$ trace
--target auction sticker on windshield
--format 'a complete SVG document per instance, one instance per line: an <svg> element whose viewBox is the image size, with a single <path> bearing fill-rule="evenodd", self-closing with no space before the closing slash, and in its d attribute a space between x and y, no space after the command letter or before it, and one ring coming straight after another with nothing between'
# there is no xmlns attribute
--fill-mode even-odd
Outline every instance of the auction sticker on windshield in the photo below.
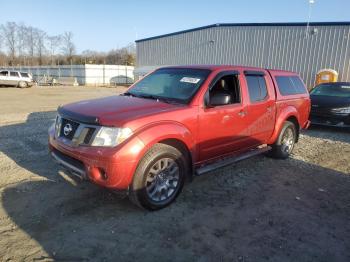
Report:
<svg viewBox="0 0 350 262"><path fill-rule="evenodd" d="M200 78L184 77L179 81L182 82L196 84L201 80Z"/></svg>

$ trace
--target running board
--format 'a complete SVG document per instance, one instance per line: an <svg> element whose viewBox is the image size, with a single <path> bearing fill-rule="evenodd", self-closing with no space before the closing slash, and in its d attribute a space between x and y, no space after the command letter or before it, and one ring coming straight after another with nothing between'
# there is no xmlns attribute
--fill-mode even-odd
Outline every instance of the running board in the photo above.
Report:
<svg viewBox="0 0 350 262"><path fill-rule="evenodd" d="M196 169L195 176L199 176L217 169L223 167L233 164L246 159L266 152L272 149L271 148L270 146L264 146L266 147L258 148L254 149L235 157L227 158L218 161L211 164L208 164L203 166Z"/></svg>

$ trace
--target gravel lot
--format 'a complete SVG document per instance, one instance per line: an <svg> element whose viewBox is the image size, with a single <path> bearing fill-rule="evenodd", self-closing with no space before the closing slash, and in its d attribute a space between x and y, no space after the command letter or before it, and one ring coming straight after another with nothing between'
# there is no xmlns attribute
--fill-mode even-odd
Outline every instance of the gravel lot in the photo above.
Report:
<svg viewBox="0 0 350 262"><path fill-rule="evenodd" d="M0 261L166 261L350 261L350 132L335 129L315 128L303 133L291 159L282 161L259 156L195 179L193 183L188 184L176 202L168 208L155 212L145 212L135 207L126 199L122 199L87 182L81 182L63 171L52 161L47 152L47 129L53 121L57 106L71 101L110 95L120 92L124 88L48 87L27 89L1 88L0 94Z"/></svg>

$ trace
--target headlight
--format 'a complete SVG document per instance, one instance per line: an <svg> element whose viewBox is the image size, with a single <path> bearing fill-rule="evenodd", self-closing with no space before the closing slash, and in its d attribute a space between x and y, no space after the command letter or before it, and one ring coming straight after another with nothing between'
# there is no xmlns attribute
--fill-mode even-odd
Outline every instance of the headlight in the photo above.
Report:
<svg viewBox="0 0 350 262"><path fill-rule="evenodd" d="M112 147L113 147L121 143L125 140L132 135L132 130L129 128L119 128L105 127L101 127L94 139L91 145L93 146Z"/></svg>
<svg viewBox="0 0 350 262"><path fill-rule="evenodd" d="M350 107L347 107L343 108L337 108L330 110L335 113L346 114L350 114Z"/></svg>

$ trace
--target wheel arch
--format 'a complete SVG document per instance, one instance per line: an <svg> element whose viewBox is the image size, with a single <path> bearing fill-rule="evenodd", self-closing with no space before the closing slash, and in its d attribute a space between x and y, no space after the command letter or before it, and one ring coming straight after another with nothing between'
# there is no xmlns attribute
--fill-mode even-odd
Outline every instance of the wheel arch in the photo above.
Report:
<svg viewBox="0 0 350 262"><path fill-rule="evenodd" d="M181 152L187 157L188 161L188 169L189 173L188 178L191 180L193 172L193 166L195 162L196 158L196 150L194 138L190 130L183 125L179 123L173 122L163 122L150 126L139 133L137 135L145 145L144 149L140 152L139 159L141 159L155 144L159 143L168 145L173 147L177 149Z"/></svg>
<svg viewBox="0 0 350 262"><path fill-rule="evenodd" d="M269 141L268 140L268 144L272 144L277 140L285 122L285 121L289 121L293 123L294 124L296 128L297 134L296 142L298 142L299 136L300 131L299 114L296 108L292 106L288 106L280 112L279 113L276 119L275 128L273 133Z"/></svg>
<svg viewBox="0 0 350 262"><path fill-rule="evenodd" d="M293 115L290 116L283 122L287 121L291 122L295 125L296 131L296 142L295 140L296 144L299 140L300 129L300 125L297 118Z"/></svg>
<svg viewBox="0 0 350 262"><path fill-rule="evenodd" d="M187 174L186 175L188 179L192 180L193 172L193 160L192 155L190 150L184 142L176 138L169 138L160 141L157 143L165 144L173 147L179 150L186 158L188 162L188 169L189 173Z"/></svg>

